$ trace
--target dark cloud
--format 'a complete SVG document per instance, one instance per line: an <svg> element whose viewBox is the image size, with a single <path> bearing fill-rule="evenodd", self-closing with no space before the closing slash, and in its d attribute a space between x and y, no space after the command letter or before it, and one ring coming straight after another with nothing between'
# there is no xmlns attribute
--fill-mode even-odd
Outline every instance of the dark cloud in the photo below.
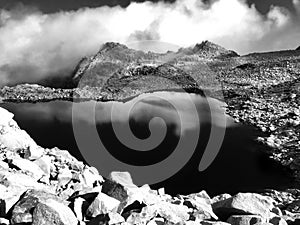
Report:
<svg viewBox="0 0 300 225"><path fill-rule="evenodd" d="M144 2L147 0L0 0L0 8L6 9L10 9L15 7L16 5L21 4L31 7L37 8L41 10L42 12L47 13L52 13L62 11L77 10L84 7L88 7L92 8L104 6L108 6L112 7L117 6L126 7L132 2ZM293 0L247 0L249 5L254 4L257 10L264 14L266 14L270 9L272 5L285 7L295 13L295 9L293 4ZM173 3L177 0L148 0L148 1L157 3L158 2L166 2ZM215 0L201 0L208 5Z"/></svg>
<svg viewBox="0 0 300 225"><path fill-rule="evenodd" d="M30 0L23 0L24 4L18 4L15 8L8 10L0 9L0 85L29 81L34 81L56 75L69 75L80 59L84 56L95 54L103 42L112 41L128 44L128 42L140 42L136 46L140 49L152 48L161 49L161 44L156 45L155 41L164 42L167 49L174 50L173 46L187 47L205 40L210 40L227 48L232 49L241 54L257 51L267 51L283 49L293 49L299 46L300 34L300 0L293 0L294 14L285 8L272 6L267 14L262 14L253 7L249 6L244 0L214 0L206 3L196 0L183 0L170 4L162 2L153 3L149 2L130 4L126 9L119 6L114 7L81 8L76 11L62 11L50 14L36 10L36 1ZM0 0L5 7L9 7L8 1ZM80 4L81 0L72 0L73 5ZM46 4L46 2L39 0L40 4ZM59 2L46 0L54 4ZM119 1L112 2L109 4L114 4Z"/></svg>
<svg viewBox="0 0 300 225"><path fill-rule="evenodd" d="M287 8L289 10L294 13L296 12L296 10L293 3L293 0L247 0L247 1L249 5L254 4L257 10L262 13L265 14L269 12L272 6L278 6Z"/></svg>

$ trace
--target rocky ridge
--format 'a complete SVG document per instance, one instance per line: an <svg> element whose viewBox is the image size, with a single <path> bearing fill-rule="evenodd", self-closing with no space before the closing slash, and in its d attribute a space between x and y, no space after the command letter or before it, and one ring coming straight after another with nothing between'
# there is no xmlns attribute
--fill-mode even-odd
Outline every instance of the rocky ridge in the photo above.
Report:
<svg viewBox="0 0 300 225"><path fill-rule="evenodd" d="M263 193L239 193L233 196L226 194L219 195L211 198L204 190L196 194L171 196L165 193L163 189L153 190L146 184L140 187L135 186L128 172L112 172L108 178L103 178L95 168L88 166L72 157L68 151L56 148L46 149L37 145L25 131L21 129L13 119L13 114L0 107L0 125L1 129L0 138L0 224L32 224L36 225L51 224L71 225L78 224L157 224L192 224L215 225L238 224L242 225L259 224L298 224L300 217L299 205L300 199L300 190L288 190L284 192L280 192L273 190L267 190Z"/></svg>

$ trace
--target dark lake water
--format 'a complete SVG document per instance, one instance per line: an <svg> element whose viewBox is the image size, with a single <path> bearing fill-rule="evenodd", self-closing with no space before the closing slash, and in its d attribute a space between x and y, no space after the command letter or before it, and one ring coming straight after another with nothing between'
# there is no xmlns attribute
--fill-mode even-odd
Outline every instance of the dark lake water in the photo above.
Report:
<svg viewBox="0 0 300 225"><path fill-rule="evenodd" d="M152 185L153 188L165 187L166 191L171 194L199 192L204 189L211 195L222 193L234 193L244 191L257 191L268 188L281 189L293 186L291 178L285 168L270 160L264 152L263 146L258 144L253 140L260 134L253 127L242 125L234 124L230 118L224 116L224 104L216 100L194 95L160 92L161 93L146 94L125 103L97 103L93 102L77 103L58 101L43 103L2 103L0 106L7 109L15 114L15 119L21 128L27 131L36 142L43 147L56 147L69 150L75 157L99 168L96 160L87 160L85 150L78 146L78 141L73 129L74 121L79 125L82 138L87 148L93 148L93 151L98 151L97 147L92 146L91 135L91 127L95 126L88 109L92 105L95 109L95 119L99 138L111 156L126 164L142 167L158 163L166 159L171 155L181 139L189 141L191 137L198 137L191 159L185 164L181 170L171 177L158 183ZM206 170L199 172L198 167L212 134L219 134L224 132L224 137L217 156L213 162ZM153 146L146 142L142 142L153 135L159 138L165 130L165 134L161 140ZM133 136L138 139L136 143L132 141L130 146L123 144ZM137 148L150 148L150 151L137 151ZM159 175L156 170L156 174L144 175L154 177ZM116 136L116 129L123 137ZM102 154L98 152L95 156L100 158ZM171 169L167 165L165 170ZM112 166L113 170L119 169ZM130 110L130 116L126 115ZM107 167L111 166L102 164Z"/></svg>

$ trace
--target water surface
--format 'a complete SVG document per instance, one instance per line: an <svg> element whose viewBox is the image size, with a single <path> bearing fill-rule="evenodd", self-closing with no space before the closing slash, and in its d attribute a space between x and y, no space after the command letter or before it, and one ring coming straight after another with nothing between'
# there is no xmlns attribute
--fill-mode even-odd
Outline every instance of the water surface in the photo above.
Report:
<svg viewBox="0 0 300 225"><path fill-rule="evenodd" d="M140 166L155 164L167 158L172 153L179 141L180 136L189 137L200 131L195 151L190 161L174 176L160 183L153 185L154 188L165 187L167 192L172 194L197 192L205 189L212 195L220 193L234 193L244 191L256 191L267 188L281 189L293 186L288 172L282 167L269 159L261 145L257 144L254 140L260 134L253 127L234 124L229 117L224 117L224 104L214 99L209 99L196 95L188 95L195 106L190 106L191 102L187 100L186 94L161 92L144 95L125 103L103 103L99 102L75 103L80 110L76 112L76 120L86 132L86 138L89 138L89 130L93 125L86 110L89 104L95 104L95 119L99 137L108 151L117 159L129 164ZM44 147L57 147L68 150L80 160L85 160L83 150L78 148L72 125L72 102L55 101L44 103L4 103L0 105L15 114L15 119L21 128L27 131L38 144ZM117 126L119 130L126 129L129 123L131 133L138 139L144 140L152 136L148 125L152 119L152 133L158 133L166 128L166 133L161 143L150 151L136 151L126 145L117 137L113 128L113 124ZM212 131L226 131L219 153L210 167L202 172L198 172L198 167ZM196 123L192 109L196 109L196 113L200 121ZM177 108L172 105L172 101L176 102ZM115 113L112 118L112 105ZM130 111L130 118L126 113ZM162 118L153 120L153 118Z"/></svg>

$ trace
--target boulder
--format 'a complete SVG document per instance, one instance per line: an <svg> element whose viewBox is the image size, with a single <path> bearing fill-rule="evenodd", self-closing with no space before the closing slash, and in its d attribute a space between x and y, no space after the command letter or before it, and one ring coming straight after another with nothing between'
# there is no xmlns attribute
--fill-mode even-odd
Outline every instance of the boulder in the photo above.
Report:
<svg viewBox="0 0 300 225"><path fill-rule="evenodd" d="M103 193L99 193L98 195L92 203L88 208L86 214L89 217L95 217L102 214L106 214L112 212L117 212L120 204L120 201L107 195Z"/></svg>
<svg viewBox="0 0 300 225"><path fill-rule="evenodd" d="M17 172L0 171L0 191L1 195L0 198L5 201L5 209L6 213L10 210L13 205L19 200L21 196L26 190L31 189L35 189L44 190L48 192L54 192L54 190L50 187L43 184L39 183L33 178L30 176Z"/></svg>
<svg viewBox="0 0 300 225"><path fill-rule="evenodd" d="M75 225L79 222L78 221L71 209L65 205L59 202L52 199L49 199L43 203L38 203L36 207L33 212L33 218L32 225L46 225L50 224L71 225Z"/></svg>
<svg viewBox="0 0 300 225"><path fill-rule="evenodd" d="M196 219L201 220L213 219L217 220L218 218L213 211L213 210L210 204L207 203L207 199L202 198L197 196L193 196L195 197L190 199L185 200L183 204L190 208L195 209L193 213L193 215Z"/></svg>
<svg viewBox="0 0 300 225"><path fill-rule="evenodd" d="M226 194L221 194L214 197L213 197L211 202L212 204L218 202L228 199L232 197L230 194L224 193Z"/></svg>
<svg viewBox="0 0 300 225"><path fill-rule="evenodd" d="M276 216L272 218L269 220L269 224L270 223L274 225L287 225L288 223L282 218L278 216Z"/></svg>
<svg viewBox="0 0 300 225"><path fill-rule="evenodd" d="M9 225L9 220L8 220L4 218L0 218L0 224L3 225Z"/></svg>
<svg viewBox="0 0 300 225"><path fill-rule="evenodd" d="M24 223L28 223L32 222L33 218L32 217L32 213L36 206L40 203L44 203L48 201L49 200L53 200L62 204L62 202L56 195L40 190L35 190L31 189L24 193L20 199L13 208L12 213L11 223L14 224Z"/></svg>
<svg viewBox="0 0 300 225"><path fill-rule="evenodd" d="M85 185L89 187L94 187L94 186L99 184L105 181L101 175L100 176L97 169L93 167L85 167L82 172L82 178Z"/></svg>
<svg viewBox="0 0 300 225"><path fill-rule="evenodd" d="M157 216L157 210L153 207L143 207L140 213L134 212L133 212L127 217L126 222L130 224L146 224L155 217Z"/></svg>
<svg viewBox="0 0 300 225"><path fill-rule="evenodd" d="M190 216L189 214L191 210L186 206L182 205L177 205L167 202L162 201L162 202L153 205L147 206L147 207L149 211L153 211L158 215L166 220L171 223L177 224L178 223L182 223L186 222L189 218Z"/></svg>
<svg viewBox="0 0 300 225"><path fill-rule="evenodd" d="M229 224L234 225L252 225L260 223L265 223L266 221L261 218L263 217L256 215L232 215L234 216L230 216L230 217L227 221Z"/></svg>
<svg viewBox="0 0 300 225"><path fill-rule="evenodd" d="M14 151L14 152L22 150L27 149L34 155L39 152L39 150L38 152L39 147L35 142L25 131L20 129L20 128L17 124L13 119L13 114L7 111L7 110L0 107L0 119L1 117L0 125L1 129L0 136L0 142L3 146L9 150Z"/></svg>
<svg viewBox="0 0 300 225"><path fill-rule="evenodd" d="M215 213L219 218L221 218L225 219L232 215L239 214L246 215L248 214L259 215L264 218L268 218L270 217L272 213L271 212L274 207L274 201L272 198L253 193L240 193L230 198L217 202L215 202L212 206Z"/></svg>
<svg viewBox="0 0 300 225"><path fill-rule="evenodd" d="M135 188L137 187L133 182L132 178L129 172L118 172L114 171L112 172L111 172L108 178L109 179L112 181L120 184L126 188Z"/></svg>

